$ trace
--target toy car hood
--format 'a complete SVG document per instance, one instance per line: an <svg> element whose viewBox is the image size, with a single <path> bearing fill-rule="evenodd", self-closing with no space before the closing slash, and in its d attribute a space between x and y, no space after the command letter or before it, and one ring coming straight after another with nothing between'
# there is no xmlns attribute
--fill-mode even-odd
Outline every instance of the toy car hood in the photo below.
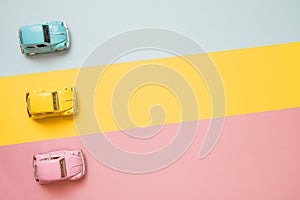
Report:
<svg viewBox="0 0 300 200"><path fill-rule="evenodd" d="M49 24L50 38L51 44L57 44L63 42L67 42L67 35L66 28L63 23L64 22L52 22L50 23Z"/></svg>
<svg viewBox="0 0 300 200"><path fill-rule="evenodd" d="M65 91L59 92L59 98L61 109L60 109L61 111L70 109L75 106L76 106L76 95L74 91L74 93L67 90L63 90Z"/></svg>
<svg viewBox="0 0 300 200"><path fill-rule="evenodd" d="M67 169L68 177L72 177L79 173L82 173L80 172L84 171L83 166L83 159L82 161L80 157L71 156L71 157L66 159L67 167L68 165Z"/></svg>

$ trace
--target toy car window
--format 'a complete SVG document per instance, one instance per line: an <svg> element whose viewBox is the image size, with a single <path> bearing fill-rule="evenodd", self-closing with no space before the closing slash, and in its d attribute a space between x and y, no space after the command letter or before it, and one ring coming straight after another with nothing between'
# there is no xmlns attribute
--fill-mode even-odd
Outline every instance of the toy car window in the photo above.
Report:
<svg viewBox="0 0 300 200"><path fill-rule="evenodd" d="M44 44L41 44L37 45L37 47L44 47L48 46Z"/></svg>
<svg viewBox="0 0 300 200"><path fill-rule="evenodd" d="M26 98L27 106L28 110L32 109L30 107L30 99L28 97Z"/></svg>
<svg viewBox="0 0 300 200"><path fill-rule="evenodd" d="M50 43L50 39L49 26L47 25L42 25L43 29L44 37L44 42Z"/></svg>
<svg viewBox="0 0 300 200"><path fill-rule="evenodd" d="M55 156L53 157L49 158L52 160L54 160L60 158L59 156Z"/></svg>
<svg viewBox="0 0 300 200"><path fill-rule="evenodd" d="M34 165L34 175L35 179L38 179L37 170L37 165Z"/></svg>
<svg viewBox="0 0 300 200"><path fill-rule="evenodd" d="M61 173L61 178L63 178L67 176L66 166L64 157L63 159L62 159L59 161Z"/></svg>
<svg viewBox="0 0 300 200"><path fill-rule="evenodd" d="M33 46L28 46L25 48L36 48Z"/></svg>
<svg viewBox="0 0 300 200"><path fill-rule="evenodd" d="M52 92L53 104L54 110L59 110L58 94L57 92Z"/></svg>

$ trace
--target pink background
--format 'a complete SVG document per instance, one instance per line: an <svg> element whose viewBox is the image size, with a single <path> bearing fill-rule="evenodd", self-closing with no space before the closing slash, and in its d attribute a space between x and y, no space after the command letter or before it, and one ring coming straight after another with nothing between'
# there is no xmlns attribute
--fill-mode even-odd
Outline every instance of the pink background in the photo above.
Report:
<svg viewBox="0 0 300 200"><path fill-rule="evenodd" d="M300 155L300 128L299 124L300 114L300 108L290 109L245 115L226 118L224 129L219 141L209 156L202 160L198 160L198 153L209 121L201 121L201 127L193 144L183 156L172 165L156 172L145 174L130 174L116 171L105 166L93 158L82 145L78 137L67 138L14 145L0 147L0 182L1 188L0 199L127 199L137 200L170 199L232 199L281 200L285 199L296 200L300 199ZM32 170L32 154L39 152L50 151L54 149L70 148L82 148L85 154L87 162L87 175L83 180L72 182L68 181L45 185L37 184L34 180ZM112 132L109 137L124 149L133 145L135 140L124 140L120 132ZM175 125L167 125L162 134L168 133ZM144 147L151 149L150 143ZM158 145L154 141L152 145Z"/></svg>

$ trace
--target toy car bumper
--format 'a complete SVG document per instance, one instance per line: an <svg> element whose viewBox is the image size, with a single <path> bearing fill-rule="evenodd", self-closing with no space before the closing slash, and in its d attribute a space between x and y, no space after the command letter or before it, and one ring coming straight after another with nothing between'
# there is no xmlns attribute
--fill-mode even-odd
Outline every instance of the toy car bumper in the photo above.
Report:
<svg viewBox="0 0 300 200"><path fill-rule="evenodd" d="M62 22L64 27L65 27L67 36L67 40L66 49L69 49L70 47L70 34L69 29L66 23L64 22Z"/></svg>
<svg viewBox="0 0 300 200"><path fill-rule="evenodd" d="M82 150L79 151L79 152L82 162L82 166L83 164L82 169L82 177L85 176L86 172L86 167L85 158L84 158Z"/></svg>

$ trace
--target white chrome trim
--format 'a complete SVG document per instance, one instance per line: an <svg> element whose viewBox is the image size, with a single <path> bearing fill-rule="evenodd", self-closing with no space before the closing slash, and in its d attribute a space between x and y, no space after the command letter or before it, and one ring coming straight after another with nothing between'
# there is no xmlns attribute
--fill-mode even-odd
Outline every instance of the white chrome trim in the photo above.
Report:
<svg viewBox="0 0 300 200"><path fill-rule="evenodd" d="M86 167L85 158L84 158L82 150L81 151L81 148L79 152L82 160L83 169L82 172L82 176L85 176L86 172Z"/></svg>
<svg viewBox="0 0 300 200"><path fill-rule="evenodd" d="M33 165L34 173L34 177L36 181L39 179L37 173L37 168L36 161L37 160L33 159Z"/></svg>
<svg viewBox="0 0 300 200"><path fill-rule="evenodd" d="M69 49L70 47L70 40L71 42L70 36L69 29L67 25L63 20L62 23L63 21L63 25L66 29L67 37L67 42L66 49Z"/></svg>
<svg viewBox="0 0 300 200"><path fill-rule="evenodd" d="M75 87L72 87L73 93L73 98L75 99L75 103L74 107L75 107L73 111L73 115L76 115L78 112L78 100L77 93Z"/></svg>

